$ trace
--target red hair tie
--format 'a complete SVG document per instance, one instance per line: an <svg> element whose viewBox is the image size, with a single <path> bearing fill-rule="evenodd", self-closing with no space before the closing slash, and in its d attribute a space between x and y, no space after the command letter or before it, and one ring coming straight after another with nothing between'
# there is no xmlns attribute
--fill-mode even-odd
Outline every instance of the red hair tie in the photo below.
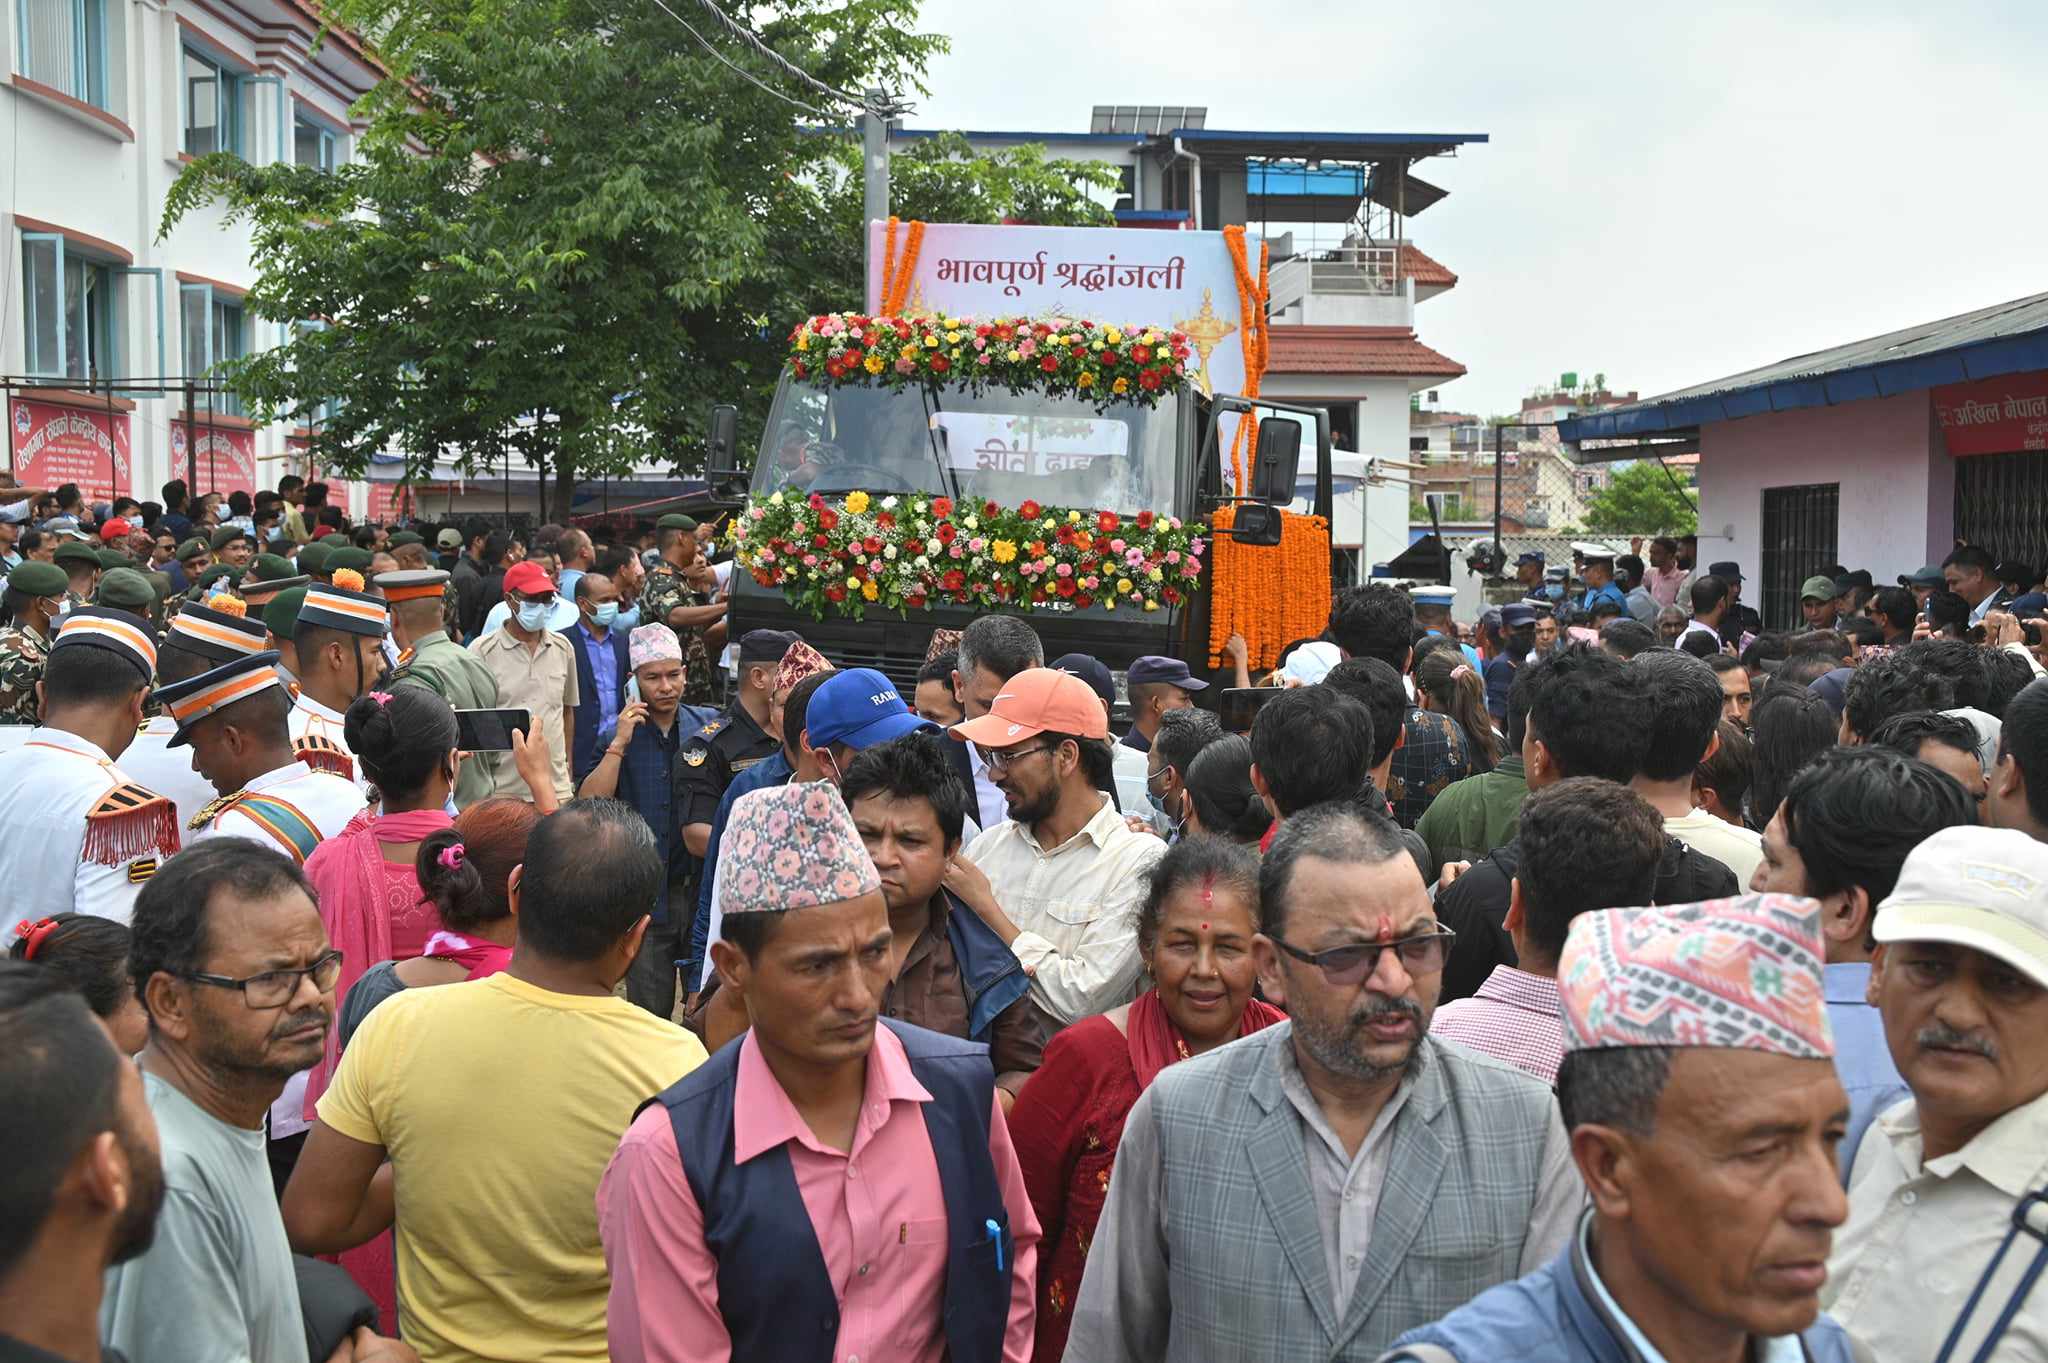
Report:
<svg viewBox="0 0 2048 1363"><path fill-rule="evenodd" d="M43 943L60 925L55 918L46 917L32 922L24 920L16 925L15 932L18 937L27 940L20 959L31 962Z"/></svg>

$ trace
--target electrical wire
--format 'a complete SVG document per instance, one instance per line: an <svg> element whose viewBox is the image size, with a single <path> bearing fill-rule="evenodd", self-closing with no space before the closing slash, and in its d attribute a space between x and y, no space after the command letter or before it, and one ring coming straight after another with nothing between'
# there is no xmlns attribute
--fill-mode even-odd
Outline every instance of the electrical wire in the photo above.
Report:
<svg viewBox="0 0 2048 1363"><path fill-rule="evenodd" d="M888 95L878 99L845 91L825 83L777 53L757 35L722 10L714 0L698 0L699 5L734 37L785 74L825 98L887 117L907 112L908 106ZM827 117L822 111L769 87L724 57L663 0L653 0L657 7L672 17L721 62L759 88L819 117Z"/></svg>
<svg viewBox="0 0 2048 1363"><path fill-rule="evenodd" d="M760 90L820 119L827 119L831 116L818 108L770 86L725 56L663 0L654 0L655 5L679 24L717 61Z"/></svg>

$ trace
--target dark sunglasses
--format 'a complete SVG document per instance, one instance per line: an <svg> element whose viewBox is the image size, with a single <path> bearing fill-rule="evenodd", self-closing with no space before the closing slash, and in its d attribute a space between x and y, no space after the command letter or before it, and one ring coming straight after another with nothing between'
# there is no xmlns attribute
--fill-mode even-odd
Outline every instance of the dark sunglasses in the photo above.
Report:
<svg viewBox="0 0 2048 1363"><path fill-rule="evenodd" d="M1278 938L1270 939L1278 948L1297 959L1318 968L1332 986L1353 986L1370 977L1376 968L1381 951L1392 950L1397 954L1405 971L1413 977L1438 973L1444 968L1455 932L1446 927L1435 931L1395 941L1350 944L1315 953L1304 951Z"/></svg>

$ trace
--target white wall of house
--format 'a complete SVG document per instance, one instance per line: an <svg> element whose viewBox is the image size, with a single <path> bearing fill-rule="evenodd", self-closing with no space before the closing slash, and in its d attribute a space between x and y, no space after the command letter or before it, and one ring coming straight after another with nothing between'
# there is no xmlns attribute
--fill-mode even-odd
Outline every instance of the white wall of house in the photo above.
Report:
<svg viewBox="0 0 2048 1363"><path fill-rule="evenodd" d="M1698 473L1700 562L1734 558L1748 582L1761 583L1763 495L1766 489L1809 484L1839 483L1838 562L1870 570L1880 584L1945 555L1951 546L1954 511L1954 466L1942 443L1927 390L1892 397L1756 416L1704 426ZM1745 587L1745 598L1755 603L1759 590Z"/></svg>

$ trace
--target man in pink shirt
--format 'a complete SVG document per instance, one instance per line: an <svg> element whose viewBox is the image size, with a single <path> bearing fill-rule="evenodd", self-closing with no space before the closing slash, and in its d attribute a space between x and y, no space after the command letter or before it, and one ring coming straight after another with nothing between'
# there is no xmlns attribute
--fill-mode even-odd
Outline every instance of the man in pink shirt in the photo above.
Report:
<svg viewBox="0 0 2048 1363"><path fill-rule="evenodd" d="M1680 563L1678 541L1669 537L1660 537L1651 541L1648 553L1650 567L1645 579L1645 585L1660 608L1679 604L1680 592L1690 576L1690 569Z"/></svg>
<svg viewBox="0 0 2048 1363"><path fill-rule="evenodd" d="M878 876L836 788L824 782L762 788L737 800L722 843L722 938L711 953L723 985L745 1004L751 1029L638 1113L598 1188L599 1224L612 1281L608 1312L611 1356L619 1363L718 1363L780 1359L838 1363L1025 1363L1032 1349L1038 1228L996 1096L987 1047L877 1018L897 957Z"/></svg>

